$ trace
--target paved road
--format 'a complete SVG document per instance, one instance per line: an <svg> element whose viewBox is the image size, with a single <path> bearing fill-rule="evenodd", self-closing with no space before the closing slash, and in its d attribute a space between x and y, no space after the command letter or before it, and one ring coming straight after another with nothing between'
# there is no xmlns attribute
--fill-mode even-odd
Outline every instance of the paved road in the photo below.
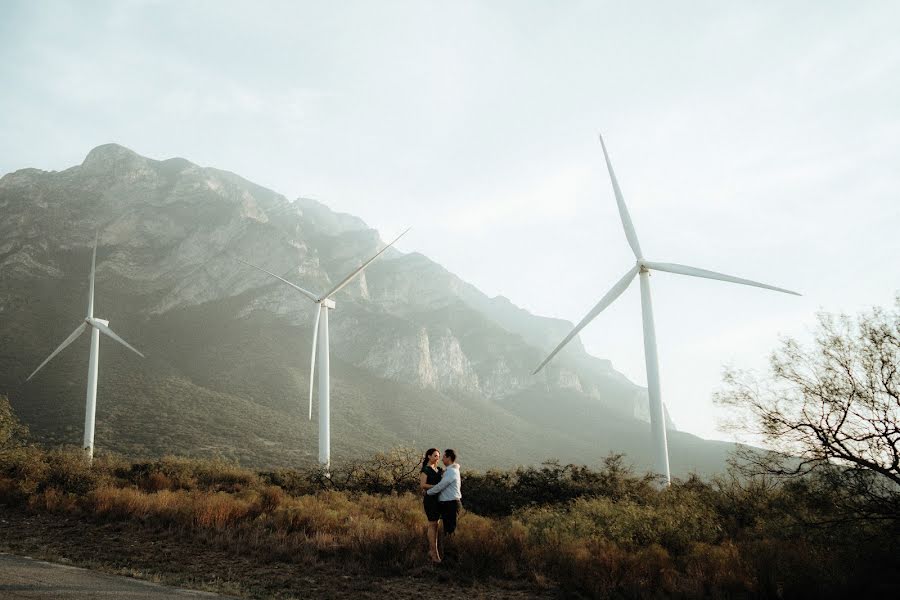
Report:
<svg viewBox="0 0 900 600"><path fill-rule="evenodd" d="M51 600L126 599L157 600L164 599L198 599L221 600L229 597L210 593L169 587L124 577L108 575L70 566L56 564L0 553L0 600L30 599Z"/></svg>

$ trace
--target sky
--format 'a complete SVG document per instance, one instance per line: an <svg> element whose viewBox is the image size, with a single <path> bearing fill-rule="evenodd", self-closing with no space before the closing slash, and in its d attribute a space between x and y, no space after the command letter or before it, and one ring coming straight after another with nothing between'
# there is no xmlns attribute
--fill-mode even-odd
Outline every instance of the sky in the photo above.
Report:
<svg viewBox="0 0 900 600"><path fill-rule="evenodd" d="M785 335L809 341L817 310L854 314L874 305L891 305L900 287L900 3L892 1L606 2L602 1L376 2L5 1L0 8L0 174L26 167L57 171L80 163L91 148L112 141L154 158L183 157L201 165L227 169L292 198L310 197L363 219L387 238L412 225L398 248L425 254L491 296L502 295L533 313L578 321L635 262L622 230L597 134L602 131L646 258L724 272L800 291L803 297L663 273L651 275L663 398L678 428L707 438L732 439L720 425L729 416L711 402L726 366L766 373L768 356ZM638 383L646 384L639 293L636 283L580 335L586 348Z"/></svg>

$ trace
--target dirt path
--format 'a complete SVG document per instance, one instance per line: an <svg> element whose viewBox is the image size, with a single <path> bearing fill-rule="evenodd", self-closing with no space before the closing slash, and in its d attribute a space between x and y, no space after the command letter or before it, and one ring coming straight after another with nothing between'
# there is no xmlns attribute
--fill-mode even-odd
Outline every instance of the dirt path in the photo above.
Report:
<svg viewBox="0 0 900 600"><path fill-rule="evenodd" d="M37 600L92 600L98 598L113 598L125 600L193 599L224 599L229 597L205 592L175 588L130 578L99 573L76 567L45 562L29 558L0 554L0 597L12 600L24 599Z"/></svg>

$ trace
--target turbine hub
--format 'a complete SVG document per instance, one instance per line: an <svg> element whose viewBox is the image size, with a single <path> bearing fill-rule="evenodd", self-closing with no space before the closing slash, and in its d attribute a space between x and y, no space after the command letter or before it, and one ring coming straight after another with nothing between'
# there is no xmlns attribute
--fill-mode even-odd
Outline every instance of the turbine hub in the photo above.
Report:
<svg viewBox="0 0 900 600"><path fill-rule="evenodd" d="M636 263L639 269L639 273L648 273L651 271L650 270L646 265L643 259L637 259Z"/></svg>

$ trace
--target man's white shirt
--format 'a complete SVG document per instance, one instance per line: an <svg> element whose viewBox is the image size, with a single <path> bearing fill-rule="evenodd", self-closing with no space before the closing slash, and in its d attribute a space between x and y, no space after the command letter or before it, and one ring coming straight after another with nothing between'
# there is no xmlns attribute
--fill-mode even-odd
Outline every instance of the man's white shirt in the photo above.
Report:
<svg viewBox="0 0 900 600"><path fill-rule="evenodd" d="M427 490L427 495L438 495L438 501L451 501L461 499L461 478L458 464L455 463L448 466L440 482Z"/></svg>

